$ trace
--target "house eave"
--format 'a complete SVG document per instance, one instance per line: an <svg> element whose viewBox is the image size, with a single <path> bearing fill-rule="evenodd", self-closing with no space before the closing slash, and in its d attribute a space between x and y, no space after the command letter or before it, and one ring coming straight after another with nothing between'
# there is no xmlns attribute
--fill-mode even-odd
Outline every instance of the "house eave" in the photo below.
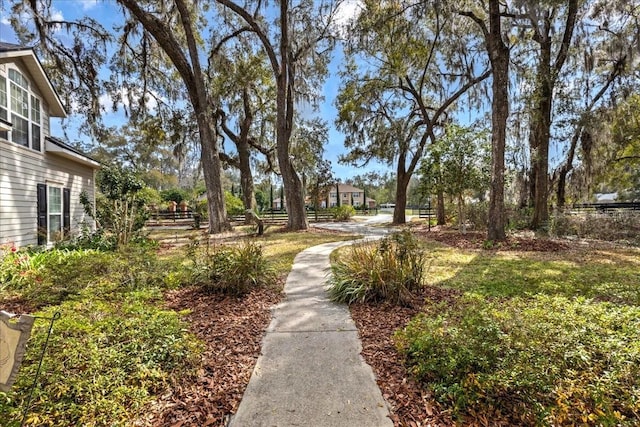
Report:
<svg viewBox="0 0 640 427"><path fill-rule="evenodd" d="M36 84L40 90L42 95L49 107L50 116L64 118L68 116L59 97L32 48L21 48L19 49L4 49L0 50L0 62L7 62L1 60L19 58L23 60L27 68L29 69Z"/></svg>
<svg viewBox="0 0 640 427"><path fill-rule="evenodd" d="M53 138L47 137L45 140L45 152L48 153L66 158L78 163L91 167L93 169L98 169L102 166L100 163L59 141Z"/></svg>

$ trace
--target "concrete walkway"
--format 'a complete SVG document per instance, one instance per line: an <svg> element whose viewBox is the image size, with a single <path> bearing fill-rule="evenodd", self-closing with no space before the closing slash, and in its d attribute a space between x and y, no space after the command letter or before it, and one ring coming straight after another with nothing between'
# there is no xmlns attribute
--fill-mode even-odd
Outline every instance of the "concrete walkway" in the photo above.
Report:
<svg viewBox="0 0 640 427"><path fill-rule="evenodd" d="M360 356L361 345L356 328L346 306L333 303L328 299L325 289L331 250L352 242L337 242L312 247L298 254L285 285L286 299L274 309L273 318L263 341L262 351L240 405L229 426L236 427L281 427L292 426L331 427L393 427L388 411L371 369Z"/></svg>

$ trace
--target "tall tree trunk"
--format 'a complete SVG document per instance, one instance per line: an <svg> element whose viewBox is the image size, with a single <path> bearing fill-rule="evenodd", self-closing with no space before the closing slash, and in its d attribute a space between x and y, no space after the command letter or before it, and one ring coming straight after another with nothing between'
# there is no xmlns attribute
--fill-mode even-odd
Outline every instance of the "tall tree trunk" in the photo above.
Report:
<svg viewBox="0 0 640 427"><path fill-rule="evenodd" d="M182 0L176 0L176 5L179 11L185 34L192 66L193 87L188 87L189 93L197 120L202 149L202 163L208 199L209 217L209 233L219 233L231 229L226 213L226 209L221 177L222 170L218 152L217 133L213 125L215 123L212 109L199 60L199 54L191 21L191 12Z"/></svg>
<svg viewBox="0 0 640 427"><path fill-rule="evenodd" d="M285 196L288 215L288 229L293 230L303 230L308 228L304 202L303 186L291 160L289 149L294 113L295 58L292 57L289 35L289 0L280 0L279 5L280 32L278 53L265 32L254 16L245 9L229 0L216 0L221 4L238 14L251 28L260 40L265 50L273 71L276 83L276 150L280 171L285 189Z"/></svg>
<svg viewBox="0 0 640 427"><path fill-rule="evenodd" d="M526 171L523 166L523 169L517 172L516 179L517 186L518 192L518 208L523 209L527 207L529 196L529 192L528 183Z"/></svg>
<svg viewBox="0 0 640 427"><path fill-rule="evenodd" d="M207 196L209 216L209 233L215 234L231 229L227 217L221 178L221 167L217 148L211 147L217 144L216 139L210 134L213 132L202 127L209 127L209 123L199 123L201 146L201 157L204 179L207 192ZM202 121L199 118L198 122Z"/></svg>
<svg viewBox="0 0 640 427"><path fill-rule="evenodd" d="M457 195L458 215L459 230L464 234L466 233L466 222L464 212L464 200L463 195L464 194L460 193Z"/></svg>
<svg viewBox="0 0 640 427"><path fill-rule="evenodd" d="M244 118L241 124L240 133L240 137L237 144L239 169L240 171L241 185L244 209L254 211L256 206L253 178L250 161L251 155L249 142L251 126L253 122L253 112L251 108L250 96L246 87L243 91L243 104ZM249 224L253 223L253 219L249 215L245 215L245 223Z"/></svg>
<svg viewBox="0 0 640 427"><path fill-rule="evenodd" d="M445 202L444 193L441 188L437 192L437 202L436 213L437 225L446 225Z"/></svg>
<svg viewBox="0 0 640 427"><path fill-rule="evenodd" d="M243 203L245 211L248 210L255 210L256 204L255 200L254 185L250 161L250 150L248 142L245 140L241 140L237 146L242 194ZM250 224L252 223L251 219L247 215L245 218L245 223Z"/></svg>
<svg viewBox="0 0 640 427"><path fill-rule="evenodd" d="M289 151L289 144L292 131L294 112L294 91L295 71L290 52L289 27L288 14L289 0L280 0L280 24L281 28L280 39L280 68L276 79L277 89L277 113L276 117L277 145L277 156L285 190L285 194L288 217L288 229L293 230L306 230L308 226L304 204L304 193L301 180L294 167Z"/></svg>
<svg viewBox="0 0 640 427"><path fill-rule="evenodd" d="M445 200L442 179L442 175L440 163L441 159L439 154L434 153L434 162L436 165L437 182L436 189L436 199L437 197L436 213L437 225L446 225ZM432 144L435 145L435 135L432 139Z"/></svg>
<svg viewBox="0 0 640 427"><path fill-rule="evenodd" d="M398 160L396 171L396 191L395 204L392 223L398 225L406 223L406 213L405 213L407 202L407 189L412 174L406 170L406 166L407 150L401 150Z"/></svg>
<svg viewBox="0 0 640 427"><path fill-rule="evenodd" d="M187 45L186 51L174 37L168 23L162 21L155 16L143 10L136 0L118 0L120 4L136 17L146 31L153 35L159 45L170 59L185 84L196 118L199 133L203 173L206 187L209 212L209 233L217 233L230 229L230 225L226 217L226 211L221 179L221 167L216 136L216 132L212 126L214 122L211 108L200 62L198 48L195 39L191 17L191 12L183 0L174 0L180 15L180 22L183 28Z"/></svg>
<svg viewBox="0 0 640 427"><path fill-rule="evenodd" d="M510 51L502 39L500 8L500 0L489 0L489 30L487 34L487 46L493 75L492 92L492 147L491 176L487 240L502 240L506 239L505 226L504 195L504 170L506 134L506 126L509 113L508 94Z"/></svg>
<svg viewBox="0 0 640 427"><path fill-rule="evenodd" d="M395 205L393 215L393 224L398 225L407 223L406 222L407 191L411 176L411 174L404 171L404 162L399 162L397 170L396 192ZM402 163L402 168L399 164Z"/></svg>
<svg viewBox="0 0 640 427"><path fill-rule="evenodd" d="M278 79L277 112L277 118L276 122L277 130L277 154L280 171L283 181L285 202L288 215L288 220L287 227L291 230L304 230L308 228L306 213L304 207L304 195L302 185L300 178L295 170L290 157L289 147L289 143L292 127L292 112L293 105L292 95L286 95L287 87L286 80L281 77ZM281 105L291 104L290 108L286 108ZM292 111L288 115L286 111Z"/></svg>
<svg viewBox="0 0 640 427"><path fill-rule="evenodd" d="M551 43L542 45L542 57L539 72L539 86L534 97L536 104L533 110L530 137L532 149L531 158L534 164L531 170L535 173L532 177L533 189L533 204L534 210L531 225L532 229L537 230L547 222L549 217L548 208L548 178L549 148L552 102L552 85L550 72Z"/></svg>
<svg viewBox="0 0 640 427"><path fill-rule="evenodd" d="M554 13L547 10L542 14L542 22L532 22L535 33L533 38L540 46L540 55L538 65L534 95L535 102L531 117L531 125L530 138L532 169L531 183L532 187L532 199L534 210L530 226L534 231L542 228L547 222L549 218L548 202L549 184L549 147L551 123L551 115L553 103L553 93L556 81L566 61L575 25L579 0L568 0L567 5L567 13L561 45L555 60L552 65L552 45L551 36L553 29L552 17Z"/></svg>

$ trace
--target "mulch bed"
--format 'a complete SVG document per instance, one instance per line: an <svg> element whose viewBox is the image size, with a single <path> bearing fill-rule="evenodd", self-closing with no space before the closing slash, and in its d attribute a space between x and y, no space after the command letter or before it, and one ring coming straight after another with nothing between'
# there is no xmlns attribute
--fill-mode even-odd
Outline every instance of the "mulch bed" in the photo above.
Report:
<svg viewBox="0 0 640 427"><path fill-rule="evenodd" d="M249 380L256 361L259 355L264 332L271 319L270 308L282 298L282 293L273 289L256 289L243 297L232 297L206 293L196 287L169 292L166 297L168 307L175 310L192 310L185 318L190 324L190 331L205 343L205 349L202 355L202 365L196 377L181 378L154 404L146 423L157 426L225 426L230 415L236 411Z"/></svg>
<svg viewBox="0 0 640 427"><path fill-rule="evenodd" d="M460 295L459 291L428 286L408 304L403 307L388 303L354 304L350 307L352 317L358 328L363 348L361 353L367 362L373 369L379 386L385 399L391 406L391 417L395 426L425 427L430 426L449 426L453 424L448 413L439 409L433 398L418 384L412 380L405 367L402 358L396 350L392 337L395 331L405 326L414 316L420 312L426 300L437 302L452 302Z"/></svg>

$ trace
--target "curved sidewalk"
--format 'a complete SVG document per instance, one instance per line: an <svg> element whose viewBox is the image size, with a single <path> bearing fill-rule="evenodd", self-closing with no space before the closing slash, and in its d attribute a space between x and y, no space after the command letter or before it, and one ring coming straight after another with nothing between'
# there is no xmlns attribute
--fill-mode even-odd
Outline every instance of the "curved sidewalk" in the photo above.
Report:
<svg viewBox="0 0 640 427"><path fill-rule="evenodd" d="M286 298L273 310L273 318L263 340L262 353L257 362L237 412L229 424L234 427L279 427L294 426L333 427L392 427L393 423L388 417L389 413L371 369L360 355L361 345L355 325L346 306L333 303L328 298L325 287L329 263L329 255L335 248L352 242L335 242L312 247L298 254L285 285Z"/></svg>

